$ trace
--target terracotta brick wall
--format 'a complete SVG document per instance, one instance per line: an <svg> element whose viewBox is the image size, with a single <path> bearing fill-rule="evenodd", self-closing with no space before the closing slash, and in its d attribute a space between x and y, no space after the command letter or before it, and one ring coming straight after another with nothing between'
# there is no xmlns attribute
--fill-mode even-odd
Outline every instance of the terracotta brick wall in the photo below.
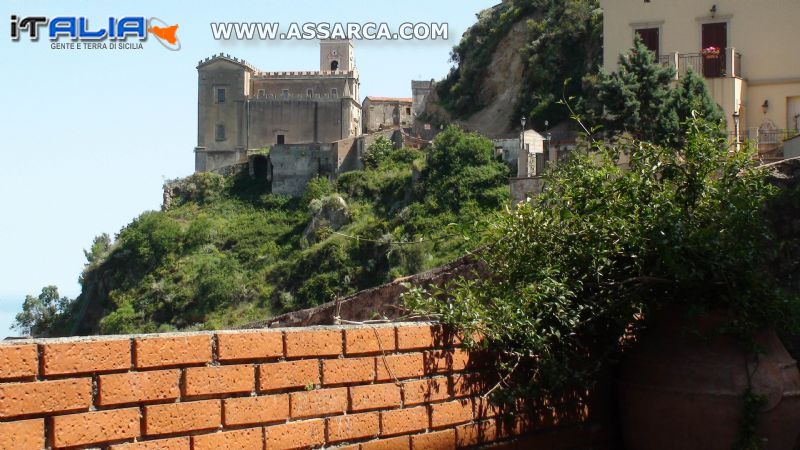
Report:
<svg viewBox="0 0 800 450"><path fill-rule="evenodd" d="M585 405L547 406L537 412L503 414L479 395L489 387L483 359L460 348L458 339L446 336L439 326L428 324L397 324L376 326L330 327L26 341L0 342L0 449L97 448L120 450L169 449L286 449L295 448L386 449L449 449L505 440L510 448L533 448L511 438L525 433L547 448L601 447L606 431L587 421ZM558 420L560 410L579 411L566 420Z"/></svg>

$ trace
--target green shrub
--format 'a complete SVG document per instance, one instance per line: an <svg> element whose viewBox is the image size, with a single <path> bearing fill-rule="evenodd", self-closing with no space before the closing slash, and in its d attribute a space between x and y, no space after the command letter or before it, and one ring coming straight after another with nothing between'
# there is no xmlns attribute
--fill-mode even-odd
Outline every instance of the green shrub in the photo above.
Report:
<svg viewBox="0 0 800 450"><path fill-rule="evenodd" d="M536 390L553 393L576 384L590 383L595 372L619 352L622 338L636 332L634 317L648 317L660 307L673 304L689 305L694 312L723 308L732 312L732 320L722 328L746 343L753 332L764 327L798 329L798 299L783 294L767 267L778 247L762 216L762 210L775 191L767 182L765 169L758 168L749 153L728 154L727 141L716 137L716 125L695 119L690 124L685 146L678 151L642 142L623 141L613 146L595 144L590 151L575 151L570 160L545 174L547 188L539 197L505 214L490 228L481 256L487 265L489 276L479 280L461 280L445 292L448 302L418 290L407 296L408 306L421 312L441 314L444 321L464 331L466 337L478 332L487 338L479 345L505 356L498 369L507 374L507 362L520 361L519 370L509 373L509 383L519 390ZM623 153L630 155L630 170L624 170L616 164Z"/></svg>
<svg viewBox="0 0 800 450"><path fill-rule="evenodd" d="M334 192L333 185L329 179L325 177L315 177L308 182L302 199L303 204L308 205L313 200L328 196Z"/></svg>
<svg viewBox="0 0 800 450"><path fill-rule="evenodd" d="M375 169L381 165L389 156L389 155L394 149L393 143L383 136L379 136L367 149L364 153L361 158L365 168L368 169Z"/></svg>

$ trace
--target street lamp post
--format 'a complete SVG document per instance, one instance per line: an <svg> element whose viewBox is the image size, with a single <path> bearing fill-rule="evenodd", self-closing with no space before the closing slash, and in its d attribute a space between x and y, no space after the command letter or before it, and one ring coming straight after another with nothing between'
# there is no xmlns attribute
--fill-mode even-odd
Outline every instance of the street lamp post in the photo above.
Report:
<svg viewBox="0 0 800 450"><path fill-rule="evenodd" d="M740 113L738 109L733 112L734 129L735 137L735 150L738 151L740 147Z"/></svg>
<svg viewBox="0 0 800 450"><path fill-rule="evenodd" d="M523 160L525 161L527 166L530 166L530 162L528 160L529 156L527 153L525 146L525 127L527 120L525 116L523 115L520 120L522 128L521 137L521 147L520 152L526 152L524 160L518 156L518 161ZM521 175L526 176L530 175L529 174L529 167L525 167L525 172ZM518 176L520 175L519 171L523 168L518 168Z"/></svg>
<svg viewBox="0 0 800 450"><path fill-rule="evenodd" d="M545 127L545 134L544 139L546 143L545 163L548 167L551 162L551 134L549 131L549 121L546 119L544 123Z"/></svg>

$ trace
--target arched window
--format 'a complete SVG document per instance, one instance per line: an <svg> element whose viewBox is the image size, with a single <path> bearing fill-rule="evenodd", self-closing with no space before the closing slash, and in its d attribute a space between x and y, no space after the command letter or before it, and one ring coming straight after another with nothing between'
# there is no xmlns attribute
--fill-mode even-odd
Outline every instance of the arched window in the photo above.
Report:
<svg viewBox="0 0 800 450"><path fill-rule="evenodd" d="M331 66L331 71L335 71L338 70L339 62L336 60L332 60L331 63L330 68Z"/></svg>
<svg viewBox="0 0 800 450"><path fill-rule="evenodd" d="M225 139L225 129L224 125L220 124L219 123L216 127L215 139L218 141L224 141Z"/></svg>

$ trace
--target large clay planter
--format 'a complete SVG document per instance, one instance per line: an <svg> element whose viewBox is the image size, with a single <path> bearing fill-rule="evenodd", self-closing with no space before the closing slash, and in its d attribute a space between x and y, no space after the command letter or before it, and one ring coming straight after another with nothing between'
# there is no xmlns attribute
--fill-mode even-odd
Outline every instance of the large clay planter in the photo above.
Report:
<svg viewBox="0 0 800 450"><path fill-rule="evenodd" d="M766 439L764 448L770 450L787 450L800 449L800 374L797 365L773 331L760 332L755 338L764 351L757 361L748 358L732 338L711 333L725 321L725 314L714 313L689 321L684 311L676 309L662 312L654 317L653 322L630 354L622 361L619 378L619 404L623 439L627 450L660 450L664 449L697 450L731 450L736 442L743 410L742 395L748 385L748 370L751 375L754 393L766 395L767 405L760 417L758 436ZM704 338L689 330L698 330L709 337Z"/></svg>

